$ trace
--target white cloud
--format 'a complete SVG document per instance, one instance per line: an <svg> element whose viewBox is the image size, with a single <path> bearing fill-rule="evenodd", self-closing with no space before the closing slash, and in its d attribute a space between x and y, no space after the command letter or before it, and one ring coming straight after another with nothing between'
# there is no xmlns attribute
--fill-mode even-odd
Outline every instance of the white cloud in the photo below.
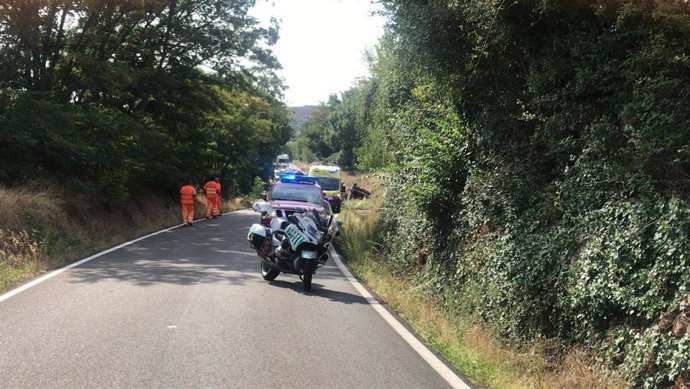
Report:
<svg viewBox="0 0 690 389"><path fill-rule="evenodd" d="M280 21L280 39L273 49L283 67L279 73L285 80L288 87L286 94L286 103L291 106L314 104L327 99L330 94L347 90L356 78L368 75L368 70L364 60L364 51L374 46L383 32L384 19L379 16L371 16L372 6L369 0L276 0L272 2L258 1L251 13L260 20L267 23L272 15Z"/></svg>

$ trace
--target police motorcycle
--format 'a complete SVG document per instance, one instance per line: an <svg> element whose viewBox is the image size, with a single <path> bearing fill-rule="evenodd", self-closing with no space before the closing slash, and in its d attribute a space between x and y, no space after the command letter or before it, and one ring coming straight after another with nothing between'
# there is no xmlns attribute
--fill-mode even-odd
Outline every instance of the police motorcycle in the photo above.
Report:
<svg viewBox="0 0 690 389"><path fill-rule="evenodd" d="M296 207L294 213L289 215L285 218L276 217L273 207L268 202L256 202L252 207L254 211L261 214L261 223L255 223L250 227L247 239L261 261L261 274L266 281L273 281L281 272L299 275L303 282L303 290L311 291L312 277L317 268L322 267L328 259L327 251L333 239L338 233L338 227L339 223L335 223L329 204L322 199L310 209Z"/></svg>

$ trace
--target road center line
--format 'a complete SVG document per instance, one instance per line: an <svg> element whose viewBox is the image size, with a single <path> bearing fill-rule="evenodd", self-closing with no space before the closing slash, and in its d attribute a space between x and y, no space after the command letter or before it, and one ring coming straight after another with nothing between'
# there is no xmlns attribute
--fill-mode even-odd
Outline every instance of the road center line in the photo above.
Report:
<svg viewBox="0 0 690 389"><path fill-rule="evenodd" d="M399 321L379 303L363 285L357 280L343 263L338 253L331 249L331 255L341 271L360 294L393 329L440 375L454 388L459 389L468 389L472 387L454 372L440 359L433 353Z"/></svg>

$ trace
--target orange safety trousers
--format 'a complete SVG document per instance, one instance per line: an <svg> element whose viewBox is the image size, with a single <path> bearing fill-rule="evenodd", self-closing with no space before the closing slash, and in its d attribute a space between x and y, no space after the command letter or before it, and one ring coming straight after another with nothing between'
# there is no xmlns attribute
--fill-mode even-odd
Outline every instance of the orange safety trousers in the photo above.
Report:
<svg viewBox="0 0 690 389"><path fill-rule="evenodd" d="M221 184L218 182L216 182L217 190L217 198L216 203L214 209L214 215L219 216L222 212L221 190Z"/></svg>
<svg viewBox="0 0 690 389"><path fill-rule="evenodd" d="M192 223L194 218L194 196L196 192L195 188L191 185L185 185L180 189L181 201L181 209L182 213L183 223Z"/></svg>
<svg viewBox="0 0 690 389"><path fill-rule="evenodd" d="M181 204L181 210L182 215L183 223L191 223L193 222L195 209L194 204Z"/></svg>
<svg viewBox="0 0 690 389"><path fill-rule="evenodd" d="M213 215L214 216L218 216L219 214L219 208L220 198L214 193L208 193L207 196L206 212L206 216L207 218Z"/></svg>
<svg viewBox="0 0 690 389"><path fill-rule="evenodd" d="M222 208L222 204L221 197L217 195L216 197L216 201L214 207L214 215L219 216L221 212Z"/></svg>

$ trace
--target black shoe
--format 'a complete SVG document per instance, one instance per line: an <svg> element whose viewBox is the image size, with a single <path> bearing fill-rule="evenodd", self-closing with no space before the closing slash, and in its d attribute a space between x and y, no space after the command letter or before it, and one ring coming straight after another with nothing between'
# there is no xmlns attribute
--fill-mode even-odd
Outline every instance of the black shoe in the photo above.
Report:
<svg viewBox="0 0 690 389"><path fill-rule="evenodd" d="M188 224L189 227L192 227L193 225L192 221L191 223L190 221Z"/></svg>
<svg viewBox="0 0 690 389"><path fill-rule="evenodd" d="M183 227L187 227L189 225L187 223L183 223Z"/></svg>

